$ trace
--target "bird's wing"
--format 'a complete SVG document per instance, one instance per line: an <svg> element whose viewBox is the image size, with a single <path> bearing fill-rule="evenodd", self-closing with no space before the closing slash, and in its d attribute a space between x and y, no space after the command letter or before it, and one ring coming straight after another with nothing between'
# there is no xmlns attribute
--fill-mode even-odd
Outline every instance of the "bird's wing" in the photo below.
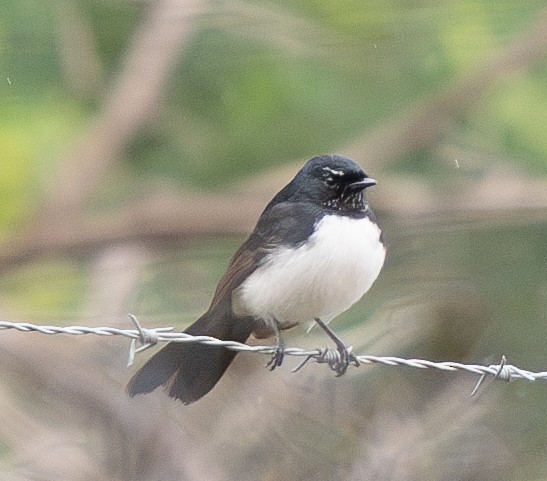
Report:
<svg viewBox="0 0 547 481"><path fill-rule="evenodd" d="M271 207L262 214L253 232L235 253L229 264L227 271L218 284L209 310L213 309L218 305L227 301L231 303L231 293L260 265L262 260L270 253L277 248L284 245L295 245L306 240L313 232L316 216L315 208L309 204L290 202L282 202Z"/></svg>

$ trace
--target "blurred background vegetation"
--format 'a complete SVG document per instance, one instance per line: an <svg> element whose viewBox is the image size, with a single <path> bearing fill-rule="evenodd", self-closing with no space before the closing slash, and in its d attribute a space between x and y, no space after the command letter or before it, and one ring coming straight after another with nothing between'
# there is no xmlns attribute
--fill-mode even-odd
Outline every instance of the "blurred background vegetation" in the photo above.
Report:
<svg viewBox="0 0 547 481"><path fill-rule="evenodd" d="M491 364L505 354L512 364L536 371L547 370L547 14L544 1L260 0L53 0L4 0L0 26L0 318L10 321L128 327L127 312L137 313L144 326L171 325L182 329L204 310L229 259L269 199L314 154L336 152L354 157L380 184L368 195L389 240L388 262L378 282L360 304L333 323L335 328L358 352ZM468 397L476 381L472 376L364 366L336 379L324 366L310 366L292 375L293 359L271 374L259 356L240 355L221 384L201 402L185 408L159 392L129 401L122 388L132 373L125 366L128 343L117 339L63 338L3 331L0 336L0 471L2 479L111 480L294 479L335 480L547 480L547 385L518 382L485 384L476 398ZM319 331L305 336L297 328L286 335L289 346L322 347L327 341Z"/></svg>

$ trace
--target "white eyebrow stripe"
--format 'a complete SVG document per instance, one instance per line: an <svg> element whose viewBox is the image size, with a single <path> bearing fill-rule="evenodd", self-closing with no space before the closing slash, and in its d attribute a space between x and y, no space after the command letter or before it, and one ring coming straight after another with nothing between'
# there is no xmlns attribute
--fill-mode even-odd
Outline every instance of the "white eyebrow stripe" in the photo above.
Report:
<svg viewBox="0 0 547 481"><path fill-rule="evenodd" d="M335 170L328 167L323 167L322 169L331 173L334 175L338 176L342 176L344 175L344 171L339 170Z"/></svg>

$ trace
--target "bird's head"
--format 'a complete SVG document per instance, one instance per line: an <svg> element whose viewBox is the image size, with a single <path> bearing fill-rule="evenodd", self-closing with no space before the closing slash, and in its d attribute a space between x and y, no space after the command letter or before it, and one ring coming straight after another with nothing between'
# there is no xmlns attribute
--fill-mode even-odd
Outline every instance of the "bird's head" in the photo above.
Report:
<svg viewBox="0 0 547 481"><path fill-rule="evenodd" d="M298 173L293 181L296 194L300 197L336 210L358 210L365 207L364 194L365 189L377 184L376 180L369 177L358 163L347 157L333 154L315 157L309 160Z"/></svg>

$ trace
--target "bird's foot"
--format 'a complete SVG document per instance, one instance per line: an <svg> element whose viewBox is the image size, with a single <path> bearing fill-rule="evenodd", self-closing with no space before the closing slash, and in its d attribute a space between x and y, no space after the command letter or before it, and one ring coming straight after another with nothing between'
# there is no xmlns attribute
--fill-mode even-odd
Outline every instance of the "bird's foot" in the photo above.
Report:
<svg viewBox="0 0 547 481"><path fill-rule="evenodd" d="M359 363L356 357L352 352L353 346L347 346L342 343L336 347L337 356L333 356L331 361L329 361L329 367L336 372L336 377L339 377L345 374L349 365L351 364L357 367Z"/></svg>
<svg viewBox="0 0 547 481"><path fill-rule="evenodd" d="M323 329L336 345L336 351L327 349L323 351L317 362L324 362L328 363L330 368L335 371L337 377L342 376L346 372L349 365L359 366L359 363L356 357L352 352L352 346L347 346L321 319L317 318L315 320L319 326Z"/></svg>
<svg viewBox="0 0 547 481"><path fill-rule="evenodd" d="M325 348L317 354L309 354L297 367L292 370L292 372L296 372L303 368L308 362L313 361L317 363L324 363L328 364L330 368L336 372L336 376L338 377L344 374L350 364L358 367L360 364L357 358L352 352L352 346L347 346L343 344L340 346L335 349L329 348Z"/></svg>
<svg viewBox="0 0 547 481"><path fill-rule="evenodd" d="M277 336L277 345L275 350L270 361L265 365L272 371L277 367L281 366L283 362L285 354L285 344L283 339L281 336Z"/></svg>

